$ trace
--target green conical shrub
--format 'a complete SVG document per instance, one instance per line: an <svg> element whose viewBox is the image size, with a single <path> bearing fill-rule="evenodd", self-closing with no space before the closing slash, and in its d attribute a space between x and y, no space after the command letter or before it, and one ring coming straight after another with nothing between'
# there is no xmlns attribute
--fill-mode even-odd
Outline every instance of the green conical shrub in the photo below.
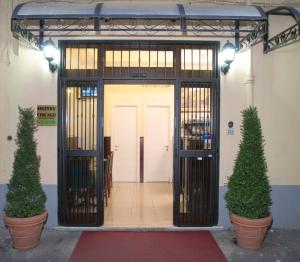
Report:
<svg viewBox="0 0 300 262"><path fill-rule="evenodd" d="M241 128L242 140L239 147L239 151L235 163L233 173L228 182L228 190L225 196L229 212L240 216L255 219L264 217L268 215L270 211L271 201L270 193L271 191L267 175L267 166L264 154L264 140L262 134L261 124L255 107L249 107L242 112L243 120L242 126Z"/></svg>
<svg viewBox="0 0 300 262"><path fill-rule="evenodd" d="M32 108L19 108L19 121L17 129L17 140L16 138L17 149L14 156L13 171L12 176L9 182L7 195L6 196L7 200L5 210L7 216L21 218L32 217L43 213L45 209L46 196L42 189L40 181L39 169L40 161L36 151L37 144L34 138L34 134L37 129L34 111Z"/></svg>

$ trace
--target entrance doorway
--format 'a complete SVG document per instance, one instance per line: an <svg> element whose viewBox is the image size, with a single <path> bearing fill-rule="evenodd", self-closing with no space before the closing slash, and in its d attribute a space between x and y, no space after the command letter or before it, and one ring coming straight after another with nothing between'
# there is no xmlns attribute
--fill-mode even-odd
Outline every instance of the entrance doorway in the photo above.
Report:
<svg viewBox="0 0 300 262"><path fill-rule="evenodd" d="M174 85L160 84L138 84L133 82L125 84L104 84L104 137L105 141L111 140L111 146L105 148L104 156L114 154L112 172L112 187L105 189L110 193L104 209L104 226L111 226L160 227L173 225L173 186L172 182L173 172L173 167L174 113Z"/></svg>
<svg viewBox="0 0 300 262"><path fill-rule="evenodd" d="M114 152L114 159L111 176L120 183L133 182L145 185L155 181L173 183L172 198L173 226L210 226L218 223L218 176L219 142L219 76L217 55L219 42L190 42L186 44L179 42L137 41L133 42L89 41L61 41L63 65L59 74L58 105L58 122L59 224L69 226L99 226L105 223L105 177L107 149ZM134 118L140 119L141 115L138 110L134 113L135 104L131 102L121 103L117 102L107 108L105 90L108 85L125 85L125 83L144 86L147 99L156 95L149 85L169 85L173 86L174 108L167 110L168 105L157 100L143 104L143 121L138 121L134 129ZM105 119L105 110L111 110L110 141L106 128ZM114 130L121 130L125 132L114 134ZM127 97L123 91L121 98ZM170 125L166 125L167 120L162 119L169 119ZM124 159L122 155L130 158ZM117 188L113 185L113 191ZM135 153L132 148L136 148Z"/></svg>

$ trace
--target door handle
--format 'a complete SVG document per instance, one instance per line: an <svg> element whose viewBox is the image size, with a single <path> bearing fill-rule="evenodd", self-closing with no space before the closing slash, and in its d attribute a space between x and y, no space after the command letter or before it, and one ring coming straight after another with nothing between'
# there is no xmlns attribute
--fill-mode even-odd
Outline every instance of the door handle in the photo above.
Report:
<svg viewBox="0 0 300 262"><path fill-rule="evenodd" d="M166 151L168 151L169 147L167 146L169 145L165 146Z"/></svg>

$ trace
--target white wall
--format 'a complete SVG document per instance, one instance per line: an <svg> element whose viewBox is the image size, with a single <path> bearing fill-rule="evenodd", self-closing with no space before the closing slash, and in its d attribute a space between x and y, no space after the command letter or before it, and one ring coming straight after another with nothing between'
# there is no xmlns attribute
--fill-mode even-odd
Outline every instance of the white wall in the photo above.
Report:
<svg viewBox="0 0 300 262"><path fill-rule="evenodd" d="M111 136L112 132L111 128L112 110L113 106L118 105L136 105L138 109L138 136L144 136L144 110L147 105L166 105L170 106L171 115L170 118L170 127L174 126L174 85L153 85L149 84L145 85L130 85L105 85L104 98L104 136ZM174 136L172 132L171 137Z"/></svg>

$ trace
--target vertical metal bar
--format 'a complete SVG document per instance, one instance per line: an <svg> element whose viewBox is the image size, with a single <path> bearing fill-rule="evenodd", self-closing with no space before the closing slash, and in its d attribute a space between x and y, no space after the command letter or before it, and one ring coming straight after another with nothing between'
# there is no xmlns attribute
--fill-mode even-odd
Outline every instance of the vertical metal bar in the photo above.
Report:
<svg viewBox="0 0 300 262"><path fill-rule="evenodd" d="M112 61L113 59L112 64L112 77L114 77L114 72L115 58L115 51L113 48L112 53Z"/></svg>
<svg viewBox="0 0 300 262"><path fill-rule="evenodd" d="M141 56L140 58L141 48L140 43L139 41L138 48L138 77L140 80L141 76L141 64L140 66Z"/></svg>
<svg viewBox="0 0 300 262"><path fill-rule="evenodd" d="M167 76L167 66L166 55L167 53L165 49L164 52L164 59L165 57L164 61L165 59L164 64L164 77L166 80Z"/></svg>
<svg viewBox="0 0 300 262"><path fill-rule="evenodd" d="M98 129L97 137L97 141L98 147L97 145L98 167L98 173L96 183L96 189L98 190L97 195L98 201L97 205L98 213L97 225L103 225L104 221L104 205L103 201L104 201L103 197L104 183L104 153L103 132L103 120L104 98L104 83L102 79L98 82L98 96L97 113L98 117L97 122L97 131Z"/></svg>
<svg viewBox="0 0 300 262"><path fill-rule="evenodd" d="M100 62L102 66L102 77L105 77L106 60L106 51L104 47L104 44L101 44L100 52L99 57L100 55L100 59L98 59L102 62ZM98 50L99 52L99 49Z"/></svg>
<svg viewBox="0 0 300 262"><path fill-rule="evenodd" d="M191 75L193 79L194 75L194 68L193 65L194 67L193 62L193 58L194 60L193 53L193 46L191 46Z"/></svg>
<svg viewBox="0 0 300 262"><path fill-rule="evenodd" d="M268 20L264 22L265 24L265 33L263 37L263 49L264 53L267 53L269 48L268 46L269 34L269 19L266 19ZM299 25L299 33L300 31L300 23ZM269 16L268 14L267 16Z"/></svg>
<svg viewBox="0 0 300 262"><path fill-rule="evenodd" d="M240 44L239 40L240 38L240 34L239 30L240 28L240 24L239 20L236 20L235 23L235 47L238 52L240 49Z"/></svg>
<svg viewBox="0 0 300 262"><path fill-rule="evenodd" d="M120 78L122 78L123 74L122 75L123 65L123 52L121 47L120 49Z"/></svg>
<svg viewBox="0 0 300 262"><path fill-rule="evenodd" d="M180 132L181 128L180 123L181 119L180 110L181 99L180 92L181 82L178 80L176 80L175 85L174 105L175 110L174 127L174 135L175 139L174 148L174 183L173 188L174 186L173 199L173 221L174 225L180 226L181 222L180 217L180 194L181 190L180 185L180 177L181 173L180 168L180 159L179 155L180 145Z"/></svg>
<svg viewBox="0 0 300 262"><path fill-rule="evenodd" d="M87 93L87 97L84 99L82 99L82 103L84 103L84 150L87 150L87 102L89 98L88 97L88 91ZM86 86L85 87L87 91L89 87L89 83L88 82Z"/></svg>
<svg viewBox="0 0 300 262"><path fill-rule="evenodd" d="M61 138L60 141L60 147L61 149L59 153L60 153L60 160L61 166L60 173L61 177L60 182L61 180L60 193L61 200L58 202L61 203L60 209L61 208L60 212L62 213L62 220L61 222L65 224L66 220L66 209L67 205L66 196L65 189L66 191L65 178L66 173L65 171L65 167L66 163L65 158L65 153L64 155L65 149L64 143L66 136L64 135L65 133L65 116L66 112L65 105L65 80L62 87L58 90L58 93L60 97L59 102L61 102L60 106L58 107L60 108L62 112L59 116L59 121L61 128L61 134L59 134Z"/></svg>
<svg viewBox="0 0 300 262"><path fill-rule="evenodd" d="M44 21L43 19L39 21L40 28L39 33L39 38L38 42L39 40L38 46L39 44L39 48L43 47L44 39L44 33L45 23L45 19Z"/></svg>

